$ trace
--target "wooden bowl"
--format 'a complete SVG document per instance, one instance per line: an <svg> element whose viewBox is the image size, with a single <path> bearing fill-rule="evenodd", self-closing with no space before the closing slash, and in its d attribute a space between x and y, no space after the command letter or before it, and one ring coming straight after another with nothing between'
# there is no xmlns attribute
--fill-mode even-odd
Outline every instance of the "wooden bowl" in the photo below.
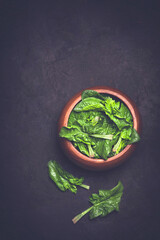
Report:
<svg viewBox="0 0 160 240"><path fill-rule="evenodd" d="M112 168L117 166L125 161L132 153L135 149L136 145L136 143L129 145L128 145L118 154L105 160L101 159L97 159L91 158L85 155L84 155L75 148L71 142L64 138L59 137L60 143L64 152L70 160L72 160L75 164L89 170L104 170ZM98 86L96 87L88 88L96 91L100 93L108 94L114 97L118 98L123 102L124 102L129 109L132 115L133 119L133 126L139 134L140 132L141 125L140 116L137 107L131 99L123 93L117 89L105 86ZM60 118L58 124L58 135L60 130L62 126L67 126L69 117L71 112L75 106L80 100L81 102L81 95L84 90L82 90L72 97L65 106L60 116Z"/></svg>

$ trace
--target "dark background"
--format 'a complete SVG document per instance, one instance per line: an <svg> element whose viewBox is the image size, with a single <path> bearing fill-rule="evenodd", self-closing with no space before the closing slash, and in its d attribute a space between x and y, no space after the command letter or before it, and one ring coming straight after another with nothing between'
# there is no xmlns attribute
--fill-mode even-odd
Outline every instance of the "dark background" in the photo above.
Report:
<svg viewBox="0 0 160 240"><path fill-rule="evenodd" d="M0 239L5 240L15 239L20 240L61 240L65 239L88 240L116 239L133 240L160 239L160 233L159 228L160 216L160 169L159 148L160 124L159 117L160 100L159 96L160 86L160 57L159 53L160 47L160 8L157 1L96 1L92 0L28 1L8 1L1 1L0 12L1 36L0 51L1 85L0 90L1 118L1 175L2 179L1 190L1 234ZM56 136L58 118L66 102L80 90L96 85L104 85L117 88L132 98L137 105L141 114L143 125L142 139L133 155L122 165L112 170L103 172L91 172L80 168L71 163L63 154L58 144ZM98 218L92 221L86 216L75 225L70 220L77 214L89 207L88 196L99 189L108 189L114 187L117 183L120 179L124 185L124 194L120 206L120 213L114 212L104 218ZM57 189L48 176L47 162L51 159L57 160L67 170L76 176L84 176L85 182L92 187L89 191L79 188L76 196L70 192L63 193Z"/></svg>

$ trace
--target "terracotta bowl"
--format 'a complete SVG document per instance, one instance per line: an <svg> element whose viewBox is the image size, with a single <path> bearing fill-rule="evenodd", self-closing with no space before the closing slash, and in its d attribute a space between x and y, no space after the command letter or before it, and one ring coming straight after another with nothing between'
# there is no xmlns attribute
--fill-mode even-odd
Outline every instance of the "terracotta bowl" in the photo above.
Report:
<svg viewBox="0 0 160 240"><path fill-rule="evenodd" d="M126 146L124 150L123 150L118 154L105 160L101 159L96 159L88 157L79 152L73 145L71 142L63 138L59 137L60 143L64 152L70 160L71 160L76 164L86 169L93 170L104 170L112 168L117 166L125 161L132 153L135 150L136 144L133 144ZM120 91L116 89L110 87L104 86L98 86L96 87L88 88L104 94L108 94L114 97L118 98L123 102L124 102L129 109L132 115L133 119L133 125L139 134L140 132L140 116L137 108L133 101L130 98ZM75 106L80 100L81 102L81 93L84 91L81 91L71 98L65 106L60 116L60 118L58 124L58 135L62 126L67 126L68 120L69 117L71 112Z"/></svg>

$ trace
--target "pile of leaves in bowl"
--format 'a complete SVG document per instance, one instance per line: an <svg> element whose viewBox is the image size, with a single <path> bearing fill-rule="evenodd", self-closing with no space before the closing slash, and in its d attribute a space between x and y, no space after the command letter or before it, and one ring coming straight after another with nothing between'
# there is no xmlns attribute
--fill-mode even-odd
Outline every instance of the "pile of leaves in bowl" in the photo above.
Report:
<svg viewBox="0 0 160 240"><path fill-rule="evenodd" d="M106 160L122 151L127 145L140 141L139 135L133 126L133 119L130 111L124 103L116 100L109 96L101 94L93 90L84 90L81 96L82 100L75 106L69 117L68 123L68 127L62 127L59 133L60 137L65 138L72 142L75 147L83 154L89 157L98 159L102 159Z"/></svg>

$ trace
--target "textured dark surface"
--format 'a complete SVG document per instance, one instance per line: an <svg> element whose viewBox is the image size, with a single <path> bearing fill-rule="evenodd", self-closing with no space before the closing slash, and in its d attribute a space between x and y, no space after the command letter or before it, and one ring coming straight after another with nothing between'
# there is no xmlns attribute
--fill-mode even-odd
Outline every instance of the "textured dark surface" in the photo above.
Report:
<svg viewBox="0 0 160 240"><path fill-rule="evenodd" d="M128 5L121 1L114 3L107 1L80 0L76 1L36 1L5 1L1 2L1 49L0 53L1 83L1 175L2 179L1 190L1 234L0 239L5 240L15 239L20 240L54 240L73 239L80 240L113 239L133 240L160 239L159 227L160 199L159 188L160 176L159 141L160 127L159 118L160 100L159 96L160 86L160 59L159 54L160 46L159 15L160 7L151 0L149 5L146 1L132 1ZM126 163L115 169L105 172L90 172L79 168L70 162L63 154L56 139L57 121L62 109L69 98L82 89L97 85L106 85L118 88L132 98L136 103L142 116L143 126L142 139L134 154ZM124 193L121 203L119 213L113 213L104 218L100 218L90 221L87 216L74 226L71 219L89 206L88 199L89 195L101 188L110 188L116 185L119 179L124 185ZM67 170L77 176L85 176L85 182L91 186L90 192L79 188L77 195L60 192L50 180L48 176L47 163L50 159L55 159Z"/></svg>

